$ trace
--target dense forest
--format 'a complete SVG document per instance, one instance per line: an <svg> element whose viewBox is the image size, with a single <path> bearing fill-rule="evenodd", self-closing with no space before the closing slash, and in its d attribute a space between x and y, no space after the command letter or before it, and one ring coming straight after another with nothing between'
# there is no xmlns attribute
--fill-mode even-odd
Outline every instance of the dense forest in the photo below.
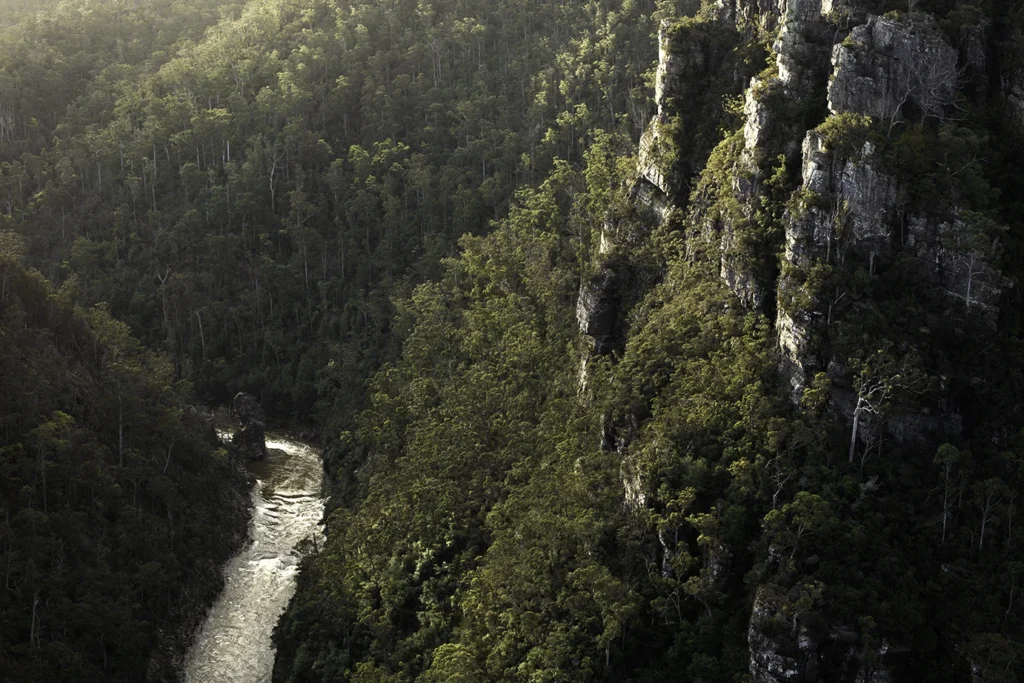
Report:
<svg viewBox="0 0 1024 683"><path fill-rule="evenodd" d="M0 424L0 541L4 590L0 592L0 671L6 681L172 680L177 653L196 624L195 613L216 595L221 585L220 566L242 541L247 513L246 480L228 453L217 447L212 430L190 404L193 398L187 383L175 379L172 366L163 355L143 348L124 323L114 320L104 308L81 309L73 280L56 290L36 272L29 272L15 262L19 245L6 233L0 246Z"/></svg>
<svg viewBox="0 0 1024 683"><path fill-rule="evenodd" d="M0 670L12 680L173 680L177 651L218 589L217 568L243 540L246 486L235 455L219 446L197 403L222 404L241 389L259 397L274 423L318 427L331 494L324 546L305 547L298 593L277 628L275 680L286 681L960 681L998 683L1024 680L1023 550L1016 501L1024 489L1024 221L1024 10L1008 0L725 0L247 0L68 0L39 4L0 0L0 469L0 536L6 591L0 591Z"/></svg>
<svg viewBox="0 0 1024 683"><path fill-rule="evenodd" d="M655 57L653 4L518 2L392 3L250 2L240 7L214 0L202 3L155 2L66 3L7 33L0 46L1 209L25 236L32 257L52 280L78 273L84 295L107 305L146 342L169 352L180 376L194 377L201 393L222 400L239 388L258 394L276 416L306 418L322 393L321 421L352 417L365 377L388 355L392 289L431 277L460 234L485 232L491 220L504 214L517 187L544 179L556 157L576 164L593 128L641 128L649 113L645 77Z"/></svg>

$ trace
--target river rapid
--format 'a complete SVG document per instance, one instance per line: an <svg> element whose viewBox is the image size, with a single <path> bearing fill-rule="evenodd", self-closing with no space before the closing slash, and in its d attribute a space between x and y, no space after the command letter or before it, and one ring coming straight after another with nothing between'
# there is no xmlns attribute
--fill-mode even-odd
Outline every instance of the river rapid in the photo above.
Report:
<svg viewBox="0 0 1024 683"><path fill-rule="evenodd" d="M257 481L252 493L254 507L250 529L251 542L224 567L225 588L211 610L186 657L185 683L259 683L271 681L275 652L271 640L272 631L295 592L299 558L295 548L302 540L316 538L317 544L323 541L320 523L325 506L321 497L322 465L318 451L306 444L279 433L267 433L268 456L265 460L247 464Z"/></svg>

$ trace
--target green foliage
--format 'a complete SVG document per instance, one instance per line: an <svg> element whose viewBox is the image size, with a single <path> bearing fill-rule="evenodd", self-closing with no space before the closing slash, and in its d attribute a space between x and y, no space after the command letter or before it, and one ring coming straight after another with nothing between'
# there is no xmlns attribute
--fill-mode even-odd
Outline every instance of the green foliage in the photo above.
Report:
<svg viewBox="0 0 1024 683"><path fill-rule="evenodd" d="M1020 144L978 114L900 127L883 140L866 117L825 114L823 96L795 102L782 86L756 14L727 27L713 4L662 0L571 3L536 0L148 2L70 0L0 31L0 376L9 391L0 397L0 572L0 670L18 680L144 680L170 676L153 654L160 633L185 625L184 613L216 591L216 565L232 545L222 519L244 503L229 453L214 447L190 411L188 379L213 401L245 388L260 394L276 419L322 421L334 496L326 546L304 556L299 591L276 632L278 681L748 681L754 601L772 604L765 631L783 651L802 638L841 634L843 655L866 669L819 672L821 680L871 676L887 648L903 657L894 680L928 669L939 681L968 677L965 656L987 681L1020 677L1018 494L1022 485L1020 294L1005 294L997 321L932 286L941 273L908 234L908 216L952 227L926 246L999 259L1006 275L1021 276ZM835 163L858 162L869 141L900 188L886 258L857 243L848 203L795 187L797 138L767 153L743 148L741 88L760 71L752 95L784 132L816 126ZM682 96L665 99L650 160L684 192L657 230L631 206L635 144L648 123L656 30L665 18L668 51L688 66ZM985 6L922 0L965 54L991 16L997 83L1018 68L1019 16ZM606 269L618 269L617 345L607 357L590 357L576 319L580 285ZM773 308L809 319L810 382L798 397L781 379ZM828 253L779 268L786 227L803 220L823 230ZM722 271L767 293L759 311L747 311L721 281ZM871 0L859 10L912 12L906 2ZM36 263L63 286L54 290L18 264ZM837 38L856 14L840 9L828 18Z"/></svg>
<svg viewBox="0 0 1024 683"><path fill-rule="evenodd" d="M68 290L56 291L37 274L6 261L0 309L0 463L0 561L5 589L0 595L0 654L5 680L106 681L175 680L174 663L168 655L186 644L176 633L189 631L220 588L219 566L242 539L246 521L245 480L234 463L214 457L213 432L189 406L188 385L176 380L168 359L146 349L103 309L81 310Z"/></svg>
<svg viewBox="0 0 1024 683"><path fill-rule="evenodd" d="M360 496L334 514L328 553L307 563L302 588L278 632L281 680L328 679L327 670L372 680L743 680L749 673L753 601L773 604L764 631L781 650L797 647L799 637L842 638L847 664L909 678L924 665L941 680L960 680L967 654L1017 677L1019 538L1010 530L1020 484L1020 438L1014 436L1021 384L1018 339L933 288L935 275L912 254L904 231L890 261L857 251L851 206L823 192L793 191L795 170L785 157L748 159L736 121L730 121L695 182L686 219L677 212L647 240L611 240L610 253L595 254L598 224L610 234L638 234L622 196L612 137L594 136L582 185L572 166L555 163L540 190L520 193L517 205L487 238L465 239L461 257L446 261L439 283L418 288L396 305L403 346L400 358L372 381L373 404L346 439ZM858 163L869 141L900 184L899 215L958 216L957 245L995 252L1001 209L985 161L996 147L985 126L971 120L908 126L886 141L864 116L829 116L817 129L836 163ZM625 303L623 345L606 358L588 358L585 387L579 381L581 347L570 333L574 290L598 269L634 260L659 264L661 278ZM780 381L776 333L765 315L745 310L720 280L722 264L780 287L778 309L822 321L807 343L831 353L807 365L815 373L799 397ZM776 273L785 225L803 220L828 232L828 254ZM676 100L657 126L669 143L694 135L693 102ZM715 33L699 18L672 25L669 45L683 53L695 44L715 48ZM694 149L667 143L658 166L694 178ZM771 110L789 122L810 116L818 102ZM769 84L755 94L773 105L783 95Z"/></svg>
<svg viewBox="0 0 1024 683"><path fill-rule="evenodd" d="M326 548L306 565L299 594L277 632L279 678L297 681L332 669L364 680L546 680L618 678L633 670L638 659L653 659L645 677L683 657L659 632L659 623L716 608L726 598L713 580L725 543L754 521L740 504L724 505L712 514L695 512L693 503L731 462L756 457L757 444L737 439L736 419L767 425L774 444L776 402L759 391L770 370L764 325L733 310L720 318L709 311L724 311L721 288L698 287L686 299L686 316L676 307L655 314L661 323L702 330L701 337L672 359L681 361L699 348L716 347L716 353L675 374L671 392L691 397L684 408L667 393L656 425L674 441L699 437L707 447L680 465L650 449L637 462L667 487L696 478L648 520L621 508L620 456L600 449L601 405L616 406L658 389L632 386L641 378L666 381L654 368L639 368L650 352L657 359L664 338L645 322L637 344L612 376L597 363L591 368L587 401L578 396L580 346L573 331L575 273L586 266L576 252L575 226L594 222L613 205L621 181L607 139L599 139L587 153L588 168L581 174L560 163L537 191L523 191L508 218L488 237L463 238L461 257L446 261L442 282L419 287L397 306L404 341L401 359L372 380L373 406L362 415L350 449L369 454L358 474L364 494L355 506L335 511ZM651 563L650 531L677 538L676 575L665 577ZM711 654L689 662L693 670L738 670L738 659L720 665ZM735 367L723 394L717 385L727 367ZM715 338L724 326L731 333L724 343ZM717 625L701 637L722 638ZM693 553L683 539L696 532ZM677 283L684 291L697 280ZM716 303L698 303L703 293Z"/></svg>
<svg viewBox="0 0 1024 683"><path fill-rule="evenodd" d="M858 160L866 142L871 141L874 126L870 116L853 114L848 112L844 112L829 116L816 130L822 135L825 145L825 149L834 153L838 158Z"/></svg>
<svg viewBox="0 0 1024 683"><path fill-rule="evenodd" d="M311 421L314 407L333 435L347 429L363 403L362 385L375 368L396 355L390 338L391 297L439 273L437 262L453 249L461 235L487 232L490 220L504 216L519 185L542 181L558 157L575 166L598 129L636 137L649 117L646 74L656 58L655 23L646 3L489 2L458 0L431 3L258 0L241 6L217 0L89 3L78 0L0 35L0 221L24 236L35 261L56 281L77 273L86 300L105 303L145 341L169 352L179 376L193 378L204 397L222 402L240 388L259 395L276 418Z"/></svg>
<svg viewBox="0 0 1024 683"><path fill-rule="evenodd" d="M994 205L997 194L986 177L983 167L983 156L990 143L986 130L964 125L944 124L936 131L922 125L906 127L891 145L889 162L899 177L908 179L911 197L915 206L936 213L958 206L977 211L987 211Z"/></svg>

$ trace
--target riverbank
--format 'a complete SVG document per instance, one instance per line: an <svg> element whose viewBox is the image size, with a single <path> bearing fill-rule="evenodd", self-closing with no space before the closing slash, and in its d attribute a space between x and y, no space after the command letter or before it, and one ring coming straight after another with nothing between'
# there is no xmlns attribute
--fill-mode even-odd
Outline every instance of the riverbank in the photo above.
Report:
<svg viewBox="0 0 1024 683"><path fill-rule="evenodd" d="M216 555L208 556L202 564L188 567L170 619L174 626L161 631L158 645L148 664L147 681L180 682L186 655L207 615L225 586L223 566L250 541L249 531L252 512L250 493L254 480L242 461L229 445L218 439L218 445L224 449L219 457L227 457L234 474L223 482L224 486L214 494L222 498L220 518L217 525L219 533ZM213 435L215 423L209 415L205 421Z"/></svg>

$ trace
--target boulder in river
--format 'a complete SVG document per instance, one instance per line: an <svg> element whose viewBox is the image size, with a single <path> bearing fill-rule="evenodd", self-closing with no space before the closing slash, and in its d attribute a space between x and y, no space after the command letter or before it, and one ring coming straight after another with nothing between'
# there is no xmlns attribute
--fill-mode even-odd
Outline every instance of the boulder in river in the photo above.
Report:
<svg viewBox="0 0 1024 683"><path fill-rule="evenodd" d="M261 460L265 458L267 453L265 438L265 412L257 399L248 393L240 392L233 399L231 414L240 426L240 430L233 436L233 443L247 460Z"/></svg>

